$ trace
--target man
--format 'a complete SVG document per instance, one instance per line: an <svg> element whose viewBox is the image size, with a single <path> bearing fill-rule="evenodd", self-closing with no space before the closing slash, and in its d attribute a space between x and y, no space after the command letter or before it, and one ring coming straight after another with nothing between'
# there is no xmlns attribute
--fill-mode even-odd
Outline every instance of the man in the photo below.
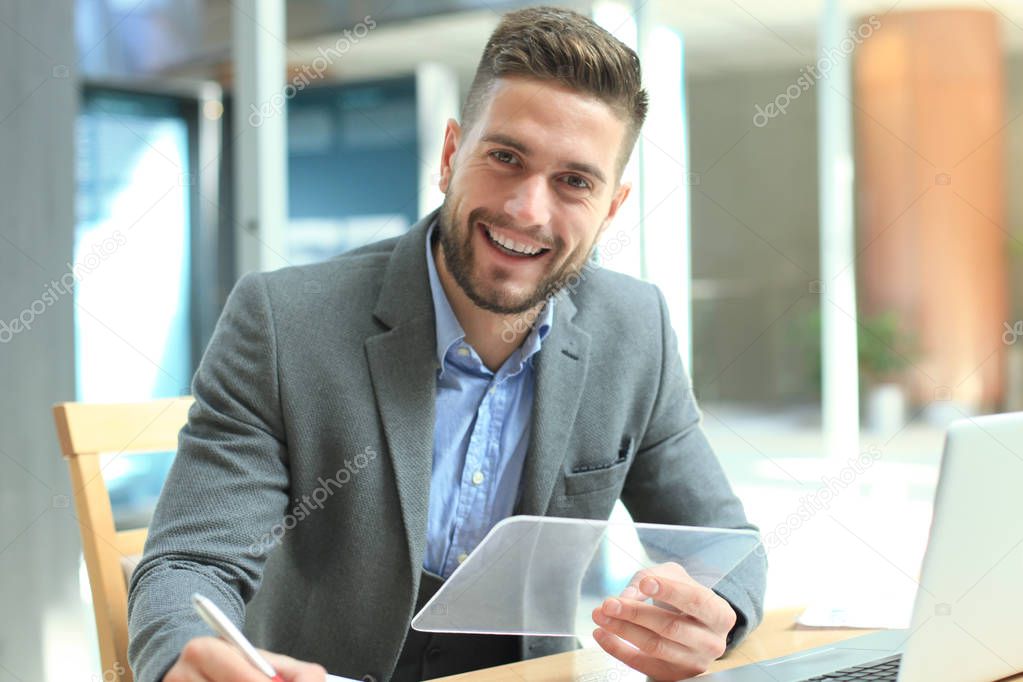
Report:
<svg viewBox="0 0 1023 682"><path fill-rule="evenodd" d="M191 592L202 592L245 628L257 645L284 655L270 657L288 682L323 681L323 670L367 680L417 680L552 653L575 645L568 638L432 635L409 630L411 618L496 522L514 513L606 519L619 496L637 521L751 529L702 433L662 297L652 286L588 265L595 246L630 191L619 179L647 112L638 59L632 51L578 13L535 7L505 15L485 49L459 123L448 121L441 163L442 206L399 239L374 244L325 263L245 276L232 294L193 382L195 402L151 527L144 557L131 579L130 660L138 682L262 679L239 654L210 634L188 605ZM608 653L657 680L694 676L759 623L766 565L753 555L712 591L697 584L675 563L651 569L593 612L596 640Z"/></svg>

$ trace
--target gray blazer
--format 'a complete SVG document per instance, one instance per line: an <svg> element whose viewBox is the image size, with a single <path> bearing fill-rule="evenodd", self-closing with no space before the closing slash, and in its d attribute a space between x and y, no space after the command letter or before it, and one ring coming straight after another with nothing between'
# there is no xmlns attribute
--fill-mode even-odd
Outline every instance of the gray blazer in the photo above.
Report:
<svg viewBox="0 0 1023 682"><path fill-rule="evenodd" d="M262 647L321 664L338 675L388 679L396 662L413 613L424 556L433 442L436 348L433 310L425 260L425 235L435 211L402 237L376 243L322 263L243 276L231 294L191 386L195 402L151 524L143 558L131 578L129 602L129 660L138 682L160 681L189 639L210 633L189 605L193 591L209 596ZM662 296L654 286L596 267L556 302L554 326L535 359L536 381L532 431L516 513L606 520L619 496L636 521L753 529L703 434ZM733 645L761 621L766 568L762 555L754 555L715 588L740 614ZM572 647L570 638L523 638L524 659Z"/></svg>

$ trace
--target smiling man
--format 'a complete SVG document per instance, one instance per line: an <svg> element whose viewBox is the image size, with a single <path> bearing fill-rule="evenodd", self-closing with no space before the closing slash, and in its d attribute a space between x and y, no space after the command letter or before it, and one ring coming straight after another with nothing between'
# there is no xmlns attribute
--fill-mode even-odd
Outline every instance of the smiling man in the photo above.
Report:
<svg viewBox="0 0 1023 682"><path fill-rule="evenodd" d="M462 125L449 121L442 155L440 189L446 194L439 216L440 246L437 268L444 291L466 333L467 339L489 368L496 369L522 341L527 325L508 326L509 315L535 319L550 297L563 289L570 276L581 274L599 238L630 191L628 185L618 182L623 165L622 148L633 145L638 127L634 128L633 118L645 115L646 97L637 84L629 102L615 102L616 107L630 106L626 117L597 95L556 79L557 69L567 72L558 52L537 52L513 70L506 64L499 78L486 56L470 92ZM512 31L513 23L522 19L506 19L505 31ZM518 334L499 333L510 328L519 330ZM491 50L500 49L501 43L493 40Z"/></svg>
<svg viewBox="0 0 1023 682"><path fill-rule="evenodd" d="M606 520L620 498L638 522L752 529L703 434L662 296L655 287L593 266L593 251L630 191L620 178L646 114L637 55L591 21L567 9L533 8L506 14L488 42L460 118L448 123L440 166L444 204L399 239L376 243L325 263L245 276L234 289L193 382L194 405L152 523L144 557L131 578L129 657L138 682L266 679L239 654L209 634L188 603L193 591L209 596L261 646L287 682L321 682L325 670L364 680L422 680L574 648L572 638L424 634L408 628L412 617L498 521L516 513ZM595 639L608 653L656 680L696 675L756 626L761 618L766 564L754 554L711 591L674 563L651 568L592 612Z"/></svg>

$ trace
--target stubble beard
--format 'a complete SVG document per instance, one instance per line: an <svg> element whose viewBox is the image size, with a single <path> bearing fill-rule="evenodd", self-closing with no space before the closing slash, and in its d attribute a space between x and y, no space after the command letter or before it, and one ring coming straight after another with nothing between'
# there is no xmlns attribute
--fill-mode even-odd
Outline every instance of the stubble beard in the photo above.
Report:
<svg viewBox="0 0 1023 682"><path fill-rule="evenodd" d="M476 224L480 222L497 227L505 227L510 224L501 216L489 213L486 209L479 207L472 210L461 230L456 230L448 195L444 198L439 215L439 239L446 266L457 284L471 301L482 309L502 315L517 315L531 311L562 290L573 277L579 278L593 248L591 244L584 257L575 259L570 258L555 271L546 275L530 293L515 300L492 286L488 292L486 283L480 282L474 273L476 263L473 239ZM557 258L565 247L557 239L548 257Z"/></svg>

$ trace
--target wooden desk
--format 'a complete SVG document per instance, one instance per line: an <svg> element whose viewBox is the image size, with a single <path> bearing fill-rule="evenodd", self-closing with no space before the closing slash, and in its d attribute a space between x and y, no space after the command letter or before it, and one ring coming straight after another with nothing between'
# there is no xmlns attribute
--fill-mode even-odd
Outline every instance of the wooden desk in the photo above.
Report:
<svg viewBox="0 0 1023 682"><path fill-rule="evenodd" d="M585 649L443 678L433 682L524 682L646 682L646 676L628 668L599 649ZM846 629L794 629L793 624L802 608L793 608L769 612L760 627L729 655L713 664L710 673L780 656L872 632L872 630ZM1007 679L1023 681L1023 674Z"/></svg>

